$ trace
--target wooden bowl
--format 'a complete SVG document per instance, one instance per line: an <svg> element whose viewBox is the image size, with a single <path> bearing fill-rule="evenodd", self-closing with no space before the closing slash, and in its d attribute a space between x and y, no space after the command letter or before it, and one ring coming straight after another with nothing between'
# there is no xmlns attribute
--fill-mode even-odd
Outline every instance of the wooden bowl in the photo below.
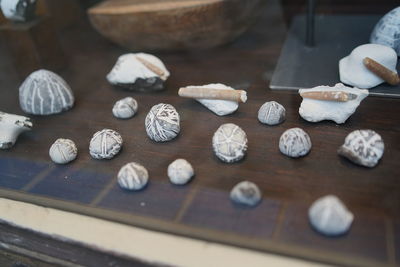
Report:
<svg viewBox="0 0 400 267"><path fill-rule="evenodd" d="M261 10L265 0L106 0L88 10L91 23L102 35L116 43L133 50L148 51L155 50L159 51L174 50L203 49L218 46L233 40L247 29L257 17Z"/></svg>

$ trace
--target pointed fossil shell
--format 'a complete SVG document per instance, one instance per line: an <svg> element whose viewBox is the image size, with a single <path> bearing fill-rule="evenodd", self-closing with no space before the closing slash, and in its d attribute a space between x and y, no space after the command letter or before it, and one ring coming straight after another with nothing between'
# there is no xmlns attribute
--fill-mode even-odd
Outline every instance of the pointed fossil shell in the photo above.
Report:
<svg viewBox="0 0 400 267"><path fill-rule="evenodd" d="M325 235L330 236L335 236L343 234L347 232L350 228L353 221L354 216L346 207L336 196L332 195L328 195L317 200L313 203L309 209L308 213L310 222L313 227L319 232Z"/></svg>
<svg viewBox="0 0 400 267"><path fill-rule="evenodd" d="M308 154L311 149L312 145L309 135L305 131L300 128L292 128L287 130L281 135L279 143L279 148L282 153L290 157L296 158L304 156Z"/></svg>
<svg viewBox="0 0 400 267"><path fill-rule="evenodd" d="M194 171L192 166L187 160L183 159L178 159L174 161L168 166L168 176L170 180L173 184L180 185L182 185L188 183L194 175Z"/></svg>
<svg viewBox="0 0 400 267"><path fill-rule="evenodd" d="M164 89L164 83L170 75L170 74L161 60L153 55L142 53L133 54L132 52L119 57L115 65L106 78L110 83L130 90L145 91L155 91Z"/></svg>
<svg viewBox="0 0 400 267"><path fill-rule="evenodd" d="M90 142L89 151L91 156L96 159L110 159L117 155L121 149L123 142L121 135L117 132L113 130L109 129L103 129L103 130L96 132L93 136Z"/></svg>
<svg viewBox="0 0 400 267"><path fill-rule="evenodd" d="M230 196L231 200L236 203L250 206L254 206L258 204L261 200L262 196L261 192L257 185L249 181L243 181L235 185L231 191Z"/></svg>
<svg viewBox="0 0 400 267"><path fill-rule="evenodd" d="M112 111L114 116L117 118L123 119L127 119L133 117L136 113L138 108L138 104L136 100L131 97L127 97L117 101L113 107Z"/></svg>
<svg viewBox="0 0 400 267"><path fill-rule="evenodd" d="M239 105L238 102L234 101L225 100L205 99L195 99L207 108L216 114L220 116L222 116L230 114L234 112L238 109ZM220 83L216 84L209 84L201 86L195 86L193 87L205 88L209 88L223 90L236 90L233 88Z"/></svg>
<svg viewBox="0 0 400 267"><path fill-rule="evenodd" d="M282 123L285 119L286 110L285 109L282 105L277 102L273 101L268 101L270 102L265 102L260 108L258 112L258 119L261 123L269 125L276 125Z"/></svg>
<svg viewBox="0 0 400 267"><path fill-rule="evenodd" d="M376 166L383 155L384 151L384 142L379 134L372 130L357 130L352 132L345 138L345 143L338 149L338 154L345 157L355 163L367 167L372 167Z"/></svg>
<svg viewBox="0 0 400 267"><path fill-rule="evenodd" d="M220 126L214 134L212 141L213 149L215 154L218 158L224 162L229 163L236 162L240 160L244 157L247 150L247 144L248 142L246 134L240 127L232 123L228 123Z"/></svg>
<svg viewBox="0 0 400 267"><path fill-rule="evenodd" d="M175 138L179 134L180 130L180 117L177 111L172 105L168 104L161 103L152 107L146 117L145 122L146 132L150 139L157 142L164 142L169 141Z"/></svg>
<svg viewBox="0 0 400 267"><path fill-rule="evenodd" d="M0 0L0 5L3 15L8 19L12 21L20 22L24 22L33 19L35 15L36 0Z"/></svg>
<svg viewBox="0 0 400 267"><path fill-rule="evenodd" d="M22 116L0 112L0 149L8 149L12 147L15 143L19 135L23 132L31 130L32 126L32 123L29 118Z"/></svg>
<svg viewBox="0 0 400 267"><path fill-rule="evenodd" d="M376 25L371 35L370 40L371 43L379 44L387 46L393 48L396 52L399 57L400 55L400 6L388 12L385 16L384 15Z"/></svg>
<svg viewBox="0 0 400 267"><path fill-rule="evenodd" d="M131 162L123 166L120 170L117 177L119 186L124 189L129 190L135 191L140 190L146 186L148 182L149 178L148 172L146 168L140 164L135 162Z"/></svg>
<svg viewBox="0 0 400 267"><path fill-rule="evenodd" d="M365 44L355 48L351 53L351 54L343 58L339 62L339 67L340 81L348 85L363 89L368 89L385 82L384 80L374 73L367 69L363 62L366 57L369 57L392 71L397 73L396 67L397 61L397 53L391 48L383 45L375 44Z"/></svg>
<svg viewBox="0 0 400 267"><path fill-rule="evenodd" d="M59 138L54 142L50 148L49 153L49 155L53 162L60 164L65 164L70 162L74 160L77 156L77 152L78 152L77 148L75 144L72 140L68 139Z"/></svg>
<svg viewBox="0 0 400 267"><path fill-rule="evenodd" d="M74 103L74 96L68 84L58 75L48 70L41 69L30 74L19 88L19 94L20 106L24 112L37 115L45 115L56 114L70 109Z"/></svg>
<svg viewBox="0 0 400 267"><path fill-rule="evenodd" d="M348 101L338 101L320 100L309 98L303 96L303 100L299 109L299 113L302 118L310 122L317 122L325 120L330 120L334 121L339 124L343 123L355 112L361 101L369 95L368 90L361 90L357 88L353 88L345 86L341 83L337 83L334 87L324 86L319 86L309 89L303 89L299 90L300 95L301 94L313 92L322 92L324 93L333 91L334 92L342 92L346 93L350 95L350 99ZM355 99L351 99L352 97Z"/></svg>

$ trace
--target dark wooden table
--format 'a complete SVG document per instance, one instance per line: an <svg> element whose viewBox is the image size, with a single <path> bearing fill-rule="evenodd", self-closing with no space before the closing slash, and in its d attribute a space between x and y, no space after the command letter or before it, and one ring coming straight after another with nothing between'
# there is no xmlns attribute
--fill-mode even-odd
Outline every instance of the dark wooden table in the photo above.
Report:
<svg viewBox="0 0 400 267"><path fill-rule="evenodd" d="M98 217L146 228L263 251L337 264L363 266L392 266L400 264L400 169L400 101L395 99L368 97L344 126L332 122L308 123L297 114L301 99L296 93L270 91L268 87L285 35L285 30L278 6L272 5L250 31L233 43L213 50L158 54L172 74L164 92L149 94L130 92L111 87L105 78L119 55L128 52L110 43L98 35L85 21L60 33L61 43L69 61L68 68L59 74L72 86L76 99L76 106L71 110L59 115L42 117L32 116L34 130L21 136L12 150L0 151L0 196ZM78 245L71 245L9 226L0 224L0 242L68 261L94 266L98 257L112 257ZM248 91L249 99L235 114L219 118L195 101L177 97L177 91L180 86L205 84L219 82ZM334 194L343 200L356 217L348 235L337 238L326 238L313 231L308 224L307 210L312 201L327 194ZM369 169L357 166L338 156L336 152L348 133L357 129L374 129L384 138L386 151L377 168ZM245 159L235 164L224 164L213 155L211 144L212 135L222 123L236 123L246 131L249 141L248 153ZM151 106L162 102L173 104L181 115L181 132L178 138L168 143L154 143L147 137L144 128L144 119ZM18 88L21 81L13 70L7 50L0 41L0 111L22 114L18 101ZM110 128L120 132L124 140L123 151L111 161L92 160L88 152L89 141L93 133L104 128ZM310 155L299 159L290 159L280 153L278 147L279 137L287 128L302 127L311 137L313 147ZM116 184L116 174L122 165L134 160L145 165L150 174L150 184L145 190L137 193L124 193ZM254 209L246 209L233 205L229 200L229 192L235 184L246 179L259 184L264 196L262 203ZM58 137L69 138L76 142L79 152L77 160L66 166L55 166L48 157L48 148ZM195 178L188 186L178 187L170 185L166 174L168 164L178 157L185 158L193 164L196 174ZM257 119L257 111L264 101L275 100L286 107L287 119L282 125L271 127L260 124ZM111 110L115 101L126 96L133 96L139 102L139 112L132 120L119 120L112 116ZM43 246L47 241L70 252L68 256ZM119 258L122 266L130 263ZM83 250L89 251L84 255L78 253ZM27 242L17 242L19 237Z"/></svg>

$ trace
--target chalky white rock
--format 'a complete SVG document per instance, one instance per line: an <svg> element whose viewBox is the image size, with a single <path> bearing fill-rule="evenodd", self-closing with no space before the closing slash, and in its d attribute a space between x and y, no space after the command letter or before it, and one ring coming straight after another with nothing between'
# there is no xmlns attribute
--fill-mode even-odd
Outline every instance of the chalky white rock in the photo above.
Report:
<svg viewBox="0 0 400 267"><path fill-rule="evenodd" d="M168 104L161 103L152 107L146 117L145 122L145 126L147 134L152 141L160 142L164 142L169 141L175 138L179 134L180 130L180 117L177 111L172 105Z"/></svg>
<svg viewBox="0 0 400 267"><path fill-rule="evenodd" d="M121 135L117 132L113 130L109 129L103 129L103 130L96 132L93 136L90 142L89 151L91 156L96 159L110 159L119 153L122 147L123 141Z"/></svg>
<svg viewBox="0 0 400 267"><path fill-rule="evenodd" d="M313 203L309 209L308 213L310 222L314 229L323 234L329 236L336 236L341 235L349 231L354 218L353 214L349 211L343 203L336 196L332 195L328 195L317 200Z"/></svg>
<svg viewBox="0 0 400 267"><path fill-rule="evenodd" d="M280 104L278 102L272 101L268 101L270 102L265 102L260 108L258 112L258 119L261 123L269 125L276 125L281 123L285 120L286 112L285 108Z"/></svg>
<svg viewBox="0 0 400 267"><path fill-rule="evenodd" d="M12 21L19 22L24 22L30 20L34 17L35 13L36 0L0 0L0 5L3 15L8 19Z"/></svg>
<svg viewBox="0 0 400 267"><path fill-rule="evenodd" d="M396 66L397 62L397 53L390 47L378 44L365 44L355 48L351 53L351 54L343 58L339 62L339 67L340 81L345 84L353 86L362 89L367 89L372 88L380 84L385 82L384 80L374 73L367 69L363 62L364 58L369 57L397 74Z"/></svg>
<svg viewBox="0 0 400 267"><path fill-rule="evenodd" d="M333 92L336 93L341 92L349 95L352 97L347 101L325 100L321 100L309 98L303 96L303 100L299 109L299 113L302 118L310 122L317 122L325 120L331 120L339 124L345 123L348 118L356 111L362 100L366 98L369 94L368 90L360 90L362 89L348 87L340 83L339 83L332 87L328 86L319 86L309 89L300 89L299 91L300 95L312 92L329 93Z"/></svg>
<svg viewBox="0 0 400 267"><path fill-rule="evenodd" d="M300 128L292 128L285 131L281 136L279 142L279 148L281 152L285 155L290 157L295 158L301 157L307 155L311 149L312 145L311 140L309 136L305 131Z"/></svg>
<svg viewBox="0 0 400 267"><path fill-rule="evenodd" d="M338 149L338 154L344 157L357 164L367 167L375 167L379 161L382 157L384 152L384 144L383 140L379 134L372 130L358 130L351 132L345 139L345 143Z"/></svg>
<svg viewBox="0 0 400 267"><path fill-rule="evenodd" d="M107 80L112 84L118 86L131 90L142 91L156 91L164 89L164 82L169 78L170 74L161 60L153 55L144 53L128 53L130 54L125 54L119 57L115 65L107 76Z"/></svg>
<svg viewBox="0 0 400 267"><path fill-rule="evenodd" d="M58 138L52 145L49 150L49 155L53 162L57 163L58 164L66 164L76 159L78 151L76 146L75 144L72 140L68 139Z"/></svg>
<svg viewBox="0 0 400 267"><path fill-rule="evenodd" d="M389 12L379 20L374 29L371 35L370 40L371 43L379 44L387 46L393 48L396 52L399 57L400 55L400 6Z"/></svg>
<svg viewBox="0 0 400 267"><path fill-rule="evenodd" d="M187 160L183 159L178 159L174 161L168 166L168 176L171 182L172 183L178 185L183 185L187 183L191 180L194 175L194 170L192 166Z"/></svg>
<svg viewBox="0 0 400 267"><path fill-rule="evenodd" d="M117 177L118 183L120 187L126 190L136 191L139 190L143 189L147 184L149 179L149 175L147 170L144 166L140 164L135 162L131 162L123 166L120 170Z"/></svg>
<svg viewBox="0 0 400 267"><path fill-rule="evenodd" d="M33 125L30 119L26 117L18 115L5 113L0 111L0 149L8 149L12 147L15 143L19 135L24 132L31 130Z"/></svg>
<svg viewBox="0 0 400 267"><path fill-rule="evenodd" d="M72 91L68 84L59 75L47 70L41 69L30 74L21 85L19 89L19 95L20 105L23 111L30 114L41 115L47 115L56 114L70 109L74 104L74 96Z"/></svg>
<svg viewBox="0 0 400 267"><path fill-rule="evenodd" d="M125 119L127 119L133 117L136 113L138 108L138 104L136 100L131 97L127 97L117 101L114 105L112 110L113 114L116 118Z"/></svg>
<svg viewBox="0 0 400 267"><path fill-rule="evenodd" d="M261 200L262 199L262 195L260 190L257 185L249 181L242 181L232 188L230 195L231 200L236 203L245 205L250 206L254 206L258 204Z"/></svg>
<svg viewBox="0 0 400 267"><path fill-rule="evenodd" d="M245 155L248 147L247 145L248 141L246 133L238 126L232 123L228 123L220 126L214 134L212 141L213 149L216 156L222 161L227 163L231 163L236 162L242 159Z"/></svg>

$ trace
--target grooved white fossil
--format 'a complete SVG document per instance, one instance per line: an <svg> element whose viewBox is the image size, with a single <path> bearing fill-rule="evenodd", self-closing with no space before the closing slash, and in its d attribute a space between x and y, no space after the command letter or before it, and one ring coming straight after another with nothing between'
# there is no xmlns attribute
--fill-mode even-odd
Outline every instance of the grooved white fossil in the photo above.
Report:
<svg viewBox="0 0 400 267"><path fill-rule="evenodd" d="M231 200L237 203L246 205L250 206L254 206L258 204L261 200L262 196L261 192L257 185L249 181L243 181L235 185L231 191L230 196Z"/></svg>
<svg viewBox="0 0 400 267"><path fill-rule="evenodd" d="M77 152L78 152L77 148L75 144L72 140L68 139L58 138L52 145L49 150L49 155L51 158L53 162L60 164L65 164L70 162L74 160L77 156Z"/></svg>
<svg viewBox="0 0 400 267"><path fill-rule="evenodd" d="M276 125L281 123L285 120L286 112L285 108L280 104L278 102L272 101L268 101L270 102L265 102L260 108L258 112L258 120L262 123L269 125Z"/></svg>
<svg viewBox="0 0 400 267"><path fill-rule="evenodd" d="M175 138L179 134L180 130L180 117L177 111L172 105L168 104L161 103L152 107L146 117L145 122L146 131L149 138L157 142L164 142L169 141Z"/></svg>
<svg viewBox="0 0 400 267"><path fill-rule="evenodd" d="M194 171L192 166L187 160L183 159L178 159L174 161L168 166L168 176L170 180L173 184L182 185L188 183L194 175Z"/></svg>
<svg viewBox="0 0 400 267"><path fill-rule="evenodd" d="M118 179L118 183L121 188L134 191L139 190L143 188L147 185L149 177L148 172L146 168L140 164L135 162L131 162L123 166L120 170L117 177Z"/></svg>
<svg viewBox="0 0 400 267"><path fill-rule="evenodd" d="M232 123L228 123L220 126L214 134L212 141L213 149L216 156L221 160L225 162L230 163L235 162L240 160L244 157L247 150L247 142L248 142L246 134L240 127Z"/></svg>
<svg viewBox="0 0 400 267"><path fill-rule="evenodd" d="M305 131L300 128L292 128L285 131L281 136L279 142L279 148L282 153L290 157L296 158L304 156L308 154L311 149L312 145L309 135Z"/></svg>
<svg viewBox="0 0 400 267"><path fill-rule="evenodd" d="M127 119L133 117L136 113L138 108L138 104L136 100L131 97L127 97L117 101L113 107L112 111L114 116L121 119Z"/></svg>
<svg viewBox="0 0 400 267"><path fill-rule="evenodd" d="M388 46L392 48L396 51L397 55L400 56L400 6L389 12L379 20L374 29L371 35L370 40L371 43L380 44Z"/></svg>
<svg viewBox="0 0 400 267"><path fill-rule="evenodd" d="M90 142L89 151L91 156L96 159L109 159L113 158L117 154L118 154L122 146L123 142L121 135L117 132L113 130L109 129L103 129L103 130L96 132L93 136Z"/></svg>

